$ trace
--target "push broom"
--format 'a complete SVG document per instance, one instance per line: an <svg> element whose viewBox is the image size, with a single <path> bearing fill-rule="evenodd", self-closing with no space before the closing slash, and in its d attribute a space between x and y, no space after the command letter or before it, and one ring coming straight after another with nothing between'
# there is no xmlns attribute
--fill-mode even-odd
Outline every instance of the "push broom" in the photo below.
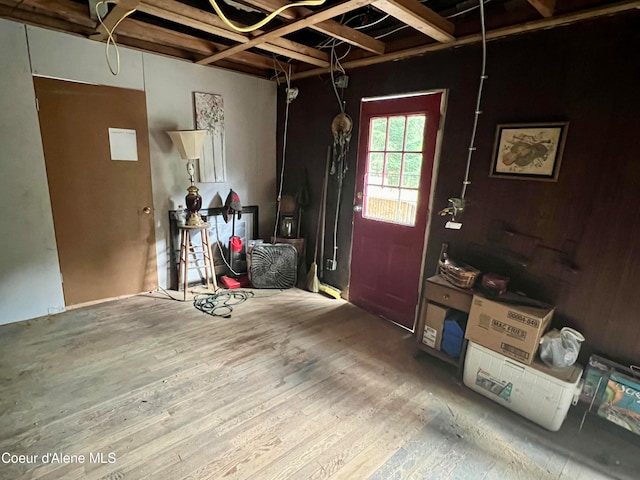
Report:
<svg viewBox="0 0 640 480"><path fill-rule="evenodd" d="M328 175L330 159L330 146L327 153L325 172L323 182L319 212L316 233L316 238L314 252L314 258L307 275L307 289L314 293L319 293L320 283L318 277L318 267L317 263L318 247L320 240L320 230L323 216L323 212L325 208L326 194L328 179Z"/></svg>

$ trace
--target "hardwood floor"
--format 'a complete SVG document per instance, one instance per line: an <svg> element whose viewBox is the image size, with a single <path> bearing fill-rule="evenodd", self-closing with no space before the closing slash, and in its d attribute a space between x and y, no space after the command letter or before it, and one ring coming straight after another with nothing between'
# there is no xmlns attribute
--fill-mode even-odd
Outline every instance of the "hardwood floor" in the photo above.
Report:
<svg viewBox="0 0 640 480"><path fill-rule="evenodd" d="M174 302L159 296L139 296L70 311L59 315L0 327L0 453L39 456L33 464L14 463L5 454L0 464L0 478L5 479L352 479L521 479L636 478L640 467L637 438L589 416L581 434L577 434L581 416L575 408L559 433L550 433L461 386L452 367L415 353L410 334L347 303L298 290L263 291L234 309L231 318L212 317L197 310L189 303ZM43 454L75 455L73 463L42 462Z"/></svg>

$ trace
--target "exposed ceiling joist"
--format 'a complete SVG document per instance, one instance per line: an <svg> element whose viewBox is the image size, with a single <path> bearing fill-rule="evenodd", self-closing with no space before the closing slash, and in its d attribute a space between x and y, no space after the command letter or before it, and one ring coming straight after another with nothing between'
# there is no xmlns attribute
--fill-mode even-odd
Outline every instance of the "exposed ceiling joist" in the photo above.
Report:
<svg viewBox="0 0 640 480"><path fill-rule="evenodd" d="M157 26L131 19L125 19L118 28L119 38L126 37L152 42L167 46L177 47L192 52L202 54L217 50L210 41L198 38Z"/></svg>
<svg viewBox="0 0 640 480"><path fill-rule="evenodd" d="M480 41L477 13L470 9L466 0L429 3L435 11L427 9L420 0L331 0L332 4L323 10L296 7L280 12L279 17L290 23L248 33L237 32L212 11L204 0L197 3L192 0L115 0L104 20L109 28L98 27L91 17L87 0L0 0L0 17L64 32L100 39L122 19L114 34L118 43L143 50L247 73L269 79L275 67L271 54L287 58L294 71L293 78L303 78L330 71L329 51L309 46L319 42L318 32L328 45L333 39L351 46L341 58L341 65L347 69L392 61ZM544 29L640 8L640 0L620 0L614 5L608 0L574 0L561 6L565 13L553 16L557 0L519 0L513 10L501 8L498 0L487 11L489 24L505 26L486 33L489 40L525 32ZM434 40L409 29L397 34L394 41L382 42L347 25L356 25L338 19L342 15L346 19L360 16L366 5L385 12L401 25L398 29L391 19L385 23L392 33L410 25ZM292 0L238 0L243 3L268 14ZM449 19L442 18L444 3L460 12ZM246 12L234 12L234 19L246 19ZM123 15L135 7L137 12L123 20ZM371 27L379 22L369 19L361 21ZM296 42L284 37L297 31Z"/></svg>
<svg viewBox="0 0 640 480"><path fill-rule="evenodd" d="M209 41L189 35L135 20L127 19L122 24L119 30L121 37L133 38L153 43L177 48L202 55L210 55L225 47L223 44ZM273 69L273 61L271 58L249 52L242 52L230 59L232 61L242 63L264 69Z"/></svg>
<svg viewBox="0 0 640 480"><path fill-rule="evenodd" d="M486 37L488 41L509 36L562 26L577 22L620 13L631 10L640 8L640 0L633 0L610 5L557 16L550 18L546 18L521 24L497 29L487 32ZM341 62L342 68L356 68L414 57L430 52L476 43L482 41L481 33L458 38L454 41L449 43L434 43L387 53L380 56L371 56L355 60ZM329 72L328 68L323 69L314 69L300 72L291 76L291 80L301 79Z"/></svg>
<svg viewBox="0 0 640 480"><path fill-rule="evenodd" d="M157 26L131 19L127 19L121 23L119 29L120 37L124 37L136 39L176 48L201 55L210 55L225 47L225 45L191 36L162 27ZM230 59L232 61L250 65L254 67L265 69L273 69L273 62L271 58L249 52L243 52Z"/></svg>
<svg viewBox="0 0 640 480"><path fill-rule="evenodd" d="M236 42L243 42L247 41L247 37L243 34L229 29L217 15L171 0L143 0L138 7L139 11L156 17L168 20L175 23L197 29L224 38L232 40Z"/></svg>
<svg viewBox="0 0 640 480"><path fill-rule="evenodd" d="M437 41L445 43L454 41L454 26L452 23L425 6L417 0L379 0L374 3L375 7L403 22Z"/></svg>
<svg viewBox="0 0 640 480"><path fill-rule="evenodd" d="M357 9L372 3L375 0L348 0L344 2L306 17L267 33L260 35L245 43L231 47L219 53L201 60L196 63L203 64L213 63L217 61L228 57L238 52L243 51L261 44L305 28L309 27L318 23Z"/></svg>
<svg viewBox="0 0 640 480"><path fill-rule="evenodd" d="M153 16L209 33L240 43L246 43L250 41L248 37L232 30L216 15L178 2L167 0L147 0L140 3L138 10ZM275 38L270 42L266 42L256 47L262 50L291 58L302 62L321 67L329 66L329 57L327 53L283 38Z"/></svg>
<svg viewBox="0 0 640 480"><path fill-rule="evenodd" d="M245 3L265 12L270 13L290 3L289 1L285 0L242 0L242 3ZM294 8L289 8L280 12L278 16L287 20L297 20L307 15L300 12L303 10L308 10L301 7L296 7Z"/></svg>
<svg viewBox="0 0 640 480"><path fill-rule="evenodd" d="M29 7L40 13L45 13L57 18L74 23L95 28L95 21L88 16L88 7L66 0L24 0L18 7Z"/></svg>
<svg viewBox="0 0 640 480"><path fill-rule="evenodd" d="M151 51L158 54L191 62L193 61L193 54L178 48L161 45L151 42L134 39L130 37L123 38L121 44L133 49L150 52ZM216 68L220 68L231 71L238 72L262 78L271 74L273 67L268 70L240 62L225 61L216 64Z"/></svg>
<svg viewBox="0 0 640 480"><path fill-rule="evenodd" d="M543 17L548 18L553 16L556 4L556 0L527 0Z"/></svg>
<svg viewBox="0 0 640 480"><path fill-rule="evenodd" d="M21 3L20 0L0 0L0 5L5 6L10 8L18 6ZM8 10L5 8L3 8L3 12L9 12L12 10Z"/></svg>
<svg viewBox="0 0 640 480"><path fill-rule="evenodd" d="M87 25L81 24L57 17L53 17L39 12L35 9L31 7L20 9L15 9L15 4L20 2L11 0L0 0L0 17L10 18L31 25L41 26L56 31L76 33L82 35L88 35L94 28L94 22L87 18Z"/></svg>
<svg viewBox="0 0 640 480"><path fill-rule="evenodd" d="M325 35L341 40L362 49L378 54L384 53L385 47L385 43L353 28L344 25L334 20L326 20L308 27L314 30ZM243 0L246 3L270 13L284 5L290 3L284 0ZM288 20L295 20L312 15L312 10L302 7L298 7L294 9L287 9L280 13L280 16Z"/></svg>
<svg viewBox="0 0 640 480"><path fill-rule="evenodd" d="M102 21L102 23L98 23L96 34L91 36L92 39L100 41L105 40L108 36L108 31L113 31L114 27L120 22L122 18L134 11L140 2L140 0L119 0L118 2Z"/></svg>

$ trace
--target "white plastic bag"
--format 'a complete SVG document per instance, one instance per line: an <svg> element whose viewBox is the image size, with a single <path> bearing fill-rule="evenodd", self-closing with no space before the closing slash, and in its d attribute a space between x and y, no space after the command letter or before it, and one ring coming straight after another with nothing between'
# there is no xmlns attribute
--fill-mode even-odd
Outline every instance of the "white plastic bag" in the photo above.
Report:
<svg viewBox="0 0 640 480"><path fill-rule="evenodd" d="M572 328L565 327L560 331L555 329L550 331L543 336L541 340L540 353L541 360L548 366L554 368L565 368L574 364L577 360L581 345L581 343L585 340L584 336Z"/></svg>

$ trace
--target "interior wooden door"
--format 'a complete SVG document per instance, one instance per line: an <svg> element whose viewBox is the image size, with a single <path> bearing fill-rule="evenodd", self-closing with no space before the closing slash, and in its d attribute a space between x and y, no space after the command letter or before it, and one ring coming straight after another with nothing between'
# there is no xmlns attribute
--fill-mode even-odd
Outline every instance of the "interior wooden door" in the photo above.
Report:
<svg viewBox="0 0 640 480"><path fill-rule="evenodd" d="M409 97L363 101L361 109L353 232L351 270L349 298L352 303L412 330L417 310L431 186L431 178L440 119L442 93L434 93Z"/></svg>
<svg viewBox="0 0 640 480"><path fill-rule="evenodd" d="M33 77L39 109L39 117L66 306L148 291L157 287L157 270L145 92L126 89L77 83L40 77ZM112 147L109 128L130 130L111 132L114 141L118 133L126 134L124 145L135 145L118 154L116 142L113 147L115 158L124 158L137 151L137 160L112 160Z"/></svg>

